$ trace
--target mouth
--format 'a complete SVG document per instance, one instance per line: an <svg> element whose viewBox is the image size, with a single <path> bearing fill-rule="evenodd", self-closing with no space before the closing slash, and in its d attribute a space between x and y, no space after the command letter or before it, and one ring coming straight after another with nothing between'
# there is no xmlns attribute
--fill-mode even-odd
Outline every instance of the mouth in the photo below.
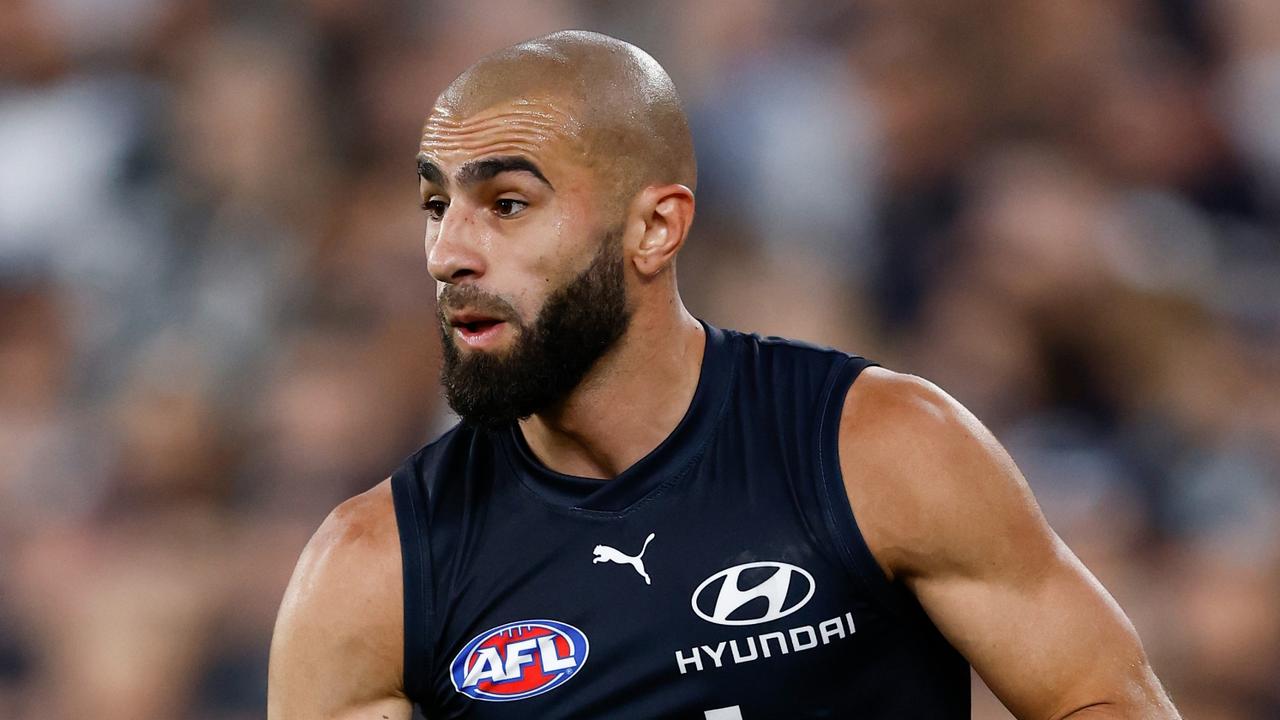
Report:
<svg viewBox="0 0 1280 720"><path fill-rule="evenodd" d="M476 312L464 311L459 312L450 313L447 319L450 326L459 339L468 346L475 348L480 348L494 345L500 338L509 323L501 319Z"/></svg>

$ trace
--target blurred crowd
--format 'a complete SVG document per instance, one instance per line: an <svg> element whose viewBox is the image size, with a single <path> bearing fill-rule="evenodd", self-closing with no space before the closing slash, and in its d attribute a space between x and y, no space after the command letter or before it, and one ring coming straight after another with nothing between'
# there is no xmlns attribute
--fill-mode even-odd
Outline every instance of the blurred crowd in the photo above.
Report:
<svg viewBox="0 0 1280 720"><path fill-rule="evenodd" d="M752 0L717 1L0 0L0 718L235 719L263 716L268 641L279 599L302 544L332 506L384 478L397 462L451 423L438 391L438 340L413 160L421 124L437 91L482 53L557 28L606 31L648 49L672 72L693 122L700 163L698 220L678 267L683 293L695 314L722 325L832 344L934 380L975 411L1013 452L1055 527L1133 616L1157 670L1188 719L1280 718L1280 4L1272 0ZM1008 717L975 679L975 718Z"/></svg>

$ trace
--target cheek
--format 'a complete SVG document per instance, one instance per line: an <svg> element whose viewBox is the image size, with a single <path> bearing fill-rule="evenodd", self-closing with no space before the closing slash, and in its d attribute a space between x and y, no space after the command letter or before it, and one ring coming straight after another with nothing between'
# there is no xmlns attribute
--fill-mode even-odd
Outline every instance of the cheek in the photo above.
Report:
<svg viewBox="0 0 1280 720"><path fill-rule="evenodd" d="M544 282L539 278L529 283L518 293L510 299L518 314L523 325L528 326L537 320L554 285L550 282Z"/></svg>
<svg viewBox="0 0 1280 720"><path fill-rule="evenodd" d="M572 278L572 273L564 270L559 260L549 254L543 258L545 266L531 271L521 279L518 291L506 297L516 310L523 325L529 327L538 320L550 296Z"/></svg>
<svg viewBox="0 0 1280 720"><path fill-rule="evenodd" d="M527 298L535 302L571 275L581 260L582 247L572 231L575 226L567 219L556 215L544 223L531 226L521 242L522 248L517 252L512 253L513 259L518 256L522 287Z"/></svg>
<svg viewBox="0 0 1280 720"><path fill-rule="evenodd" d="M529 323L535 320L550 295L573 279L587 267L599 248L600 234L592 232L587 210L578 204L561 201L545 209L545 214L504 239L505 259L503 273L509 272L510 290L506 298L516 309L524 323Z"/></svg>

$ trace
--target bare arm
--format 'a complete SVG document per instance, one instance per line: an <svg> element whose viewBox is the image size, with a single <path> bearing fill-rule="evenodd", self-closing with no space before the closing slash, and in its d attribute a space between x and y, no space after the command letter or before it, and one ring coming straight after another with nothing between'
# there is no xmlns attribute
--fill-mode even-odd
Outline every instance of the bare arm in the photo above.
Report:
<svg viewBox="0 0 1280 720"><path fill-rule="evenodd" d="M272 642L269 673L268 720L409 720L412 709L402 690L403 645L402 588L399 545L389 483L385 481L373 489L342 504L323 523L303 552L281 605Z"/></svg>
<svg viewBox="0 0 1280 720"><path fill-rule="evenodd" d="M917 378L872 367L853 385L841 420L841 465L847 491L865 539L886 575L910 587L938 628L969 661L1006 706L1019 718L1137 718L1162 720L1179 717L1151 669L1133 626L1110 595L1048 526L1019 471L993 436L967 411L938 388Z"/></svg>

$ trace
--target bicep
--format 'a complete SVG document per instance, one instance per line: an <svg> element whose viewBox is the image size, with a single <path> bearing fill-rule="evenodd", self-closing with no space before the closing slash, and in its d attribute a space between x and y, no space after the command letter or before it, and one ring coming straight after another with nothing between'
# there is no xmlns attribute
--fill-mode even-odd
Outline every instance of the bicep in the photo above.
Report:
<svg viewBox="0 0 1280 720"><path fill-rule="evenodd" d="M1095 703L1143 704L1130 693L1155 685L1135 630L1113 599L1064 544L1045 527L1038 537L1014 536L996 541L1008 544L1007 550L993 552L990 558L953 561L950 569L905 575L904 579L940 631L966 657L993 692L1018 717L1060 717Z"/></svg>
<svg viewBox="0 0 1280 720"><path fill-rule="evenodd" d="M1058 718L1090 705L1123 707L1126 717L1173 717L1132 625L1110 595L1049 527L1018 469L993 436L960 405L933 386L917 379L885 373L845 419L856 423L868 410L886 429L877 432L878 439L850 457L873 457L884 472L877 478L864 467L848 467L845 482L856 513L863 504L877 510L867 521L864 535L887 572L911 589L940 631L965 656L1001 700L1019 717ZM842 423L842 458L845 440Z"/></svg>
<svg viewBox="0 0 1280 720"><path fill-rule="evenodd" d="M376 651L332 637L326 637L325 629L310 621L304 610L293 612L282 610L273 636L269 675L268 716L269 720L366 720L411 720L411 707L406 698L387 682L386 673L378 669L379 665L386 666L388 658L379 657Z"/></svg>
<svg viewBox="0 0 1280 720"><path fill-rule="evenodd" d="M372 491L342 506L324 522L304 551L284 597L273 634L269 672L268 713L269 720L409 720L413 711L401 688L403 630L398 545L386 536L384 504L390 501Z"/></svg>

